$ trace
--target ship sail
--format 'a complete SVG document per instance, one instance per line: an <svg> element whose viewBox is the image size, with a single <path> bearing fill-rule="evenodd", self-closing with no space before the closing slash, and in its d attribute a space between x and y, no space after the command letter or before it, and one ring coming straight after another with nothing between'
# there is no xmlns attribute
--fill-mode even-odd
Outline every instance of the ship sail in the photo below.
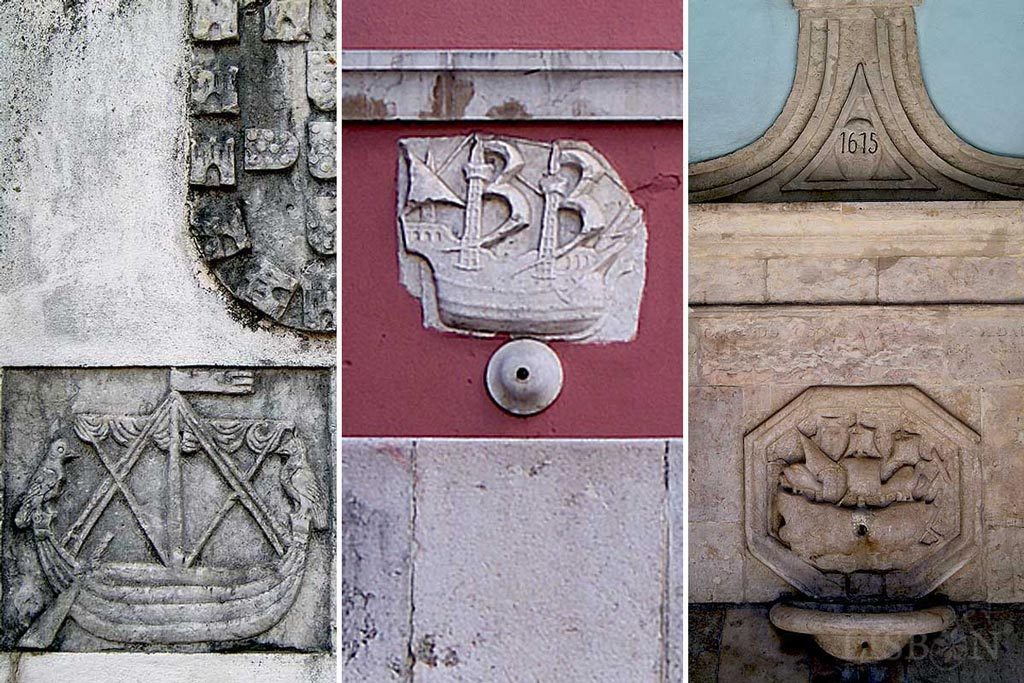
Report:
<svg viewBox="0 0 1024 683"><path fill-rule="evenodd" d="M465 202L425 163L409 152L409 193L406 201L417 204L444 203L465 207Z"/></svg>

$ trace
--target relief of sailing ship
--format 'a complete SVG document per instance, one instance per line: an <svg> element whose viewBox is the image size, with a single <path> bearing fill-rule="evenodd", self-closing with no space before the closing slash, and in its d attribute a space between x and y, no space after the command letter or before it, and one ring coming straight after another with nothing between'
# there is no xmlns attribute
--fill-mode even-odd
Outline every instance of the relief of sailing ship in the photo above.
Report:
<svg viewBox="0 0 1024 683"><path fill-rule="evenodd" d="M777 474L778 488L774 499L778 538L817 567L830 571L864 569L886 571L905 566L952 539L959 528L959 509L954 482L959 480L950 443L894 410L888 421L873 415L831 413L780 439L770 465Z"/></svg>
<svg viewBox="0 0 1024 683"><path fill-rule="evenodd" d="M306 444L289 422L247 418L208 418L201 416L172 380L171 389L155 410L121 415L78 413L70 418L77 445L64 438L53 438L16 508L15 526L32 534L40 567L56 597L20 638L19 647L49 648L68 617L93 636L120 643L171 644L242 640L256 636L280 622L294 602L302 584L311 533L327 527L328 496L310 461ZM270 561L219 566L204 560L214 537L235 536L237 527L222 528L238 507L251 520L270 549ZM124 525L102 528L98 523L115 500L127 507L152 561L117 561L106 557L113 541L128 533ZM92 457L101 465L101 478L80 510L69 509L64 469L72 459ZM160 496L141 496L132 488L132 473L144 456L164 475ZM204 472L216 472L216 487L185 479L186 462L204 460ZM271 458L280 458L276 483L260 475ZM195 522L186 513L204 507L210 512ZM227 491L222 497L211 497L210 491ZM205 501L191 502L189 496L203 497ZM189 464L189 473L201 471Z"/></svg>
<svg viewBox="0 0 1024 683"><path fill-rule="evenodd" d="M548 143L475 134L460 138L421 138L402 141L405 160L402 204L399 217L404 250L425 259L431 271L437 312L442 324L451 330L475 333L508 333L572 339L586 336L599 326L613 304L611 292L621 277L642 272L646 235L642 211L634 204L621 179L599 153L584 142L566 141Z"/></svg>

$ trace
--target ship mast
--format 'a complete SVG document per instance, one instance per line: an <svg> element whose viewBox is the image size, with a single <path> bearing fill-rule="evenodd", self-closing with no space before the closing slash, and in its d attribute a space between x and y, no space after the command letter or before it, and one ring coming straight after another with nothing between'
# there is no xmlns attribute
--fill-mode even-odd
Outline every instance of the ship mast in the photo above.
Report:
<svg viewBox="0 0 1024 683"><path fill-rule="evenodd" d="M561 167L561 154L557 143L552 143L551 151L548 162L548 173L542 177L540 185L544 195L544 205L540 241L534 278L548 280L554 279L554 265L559 225L558 212L568 192L569 180L557 174Z"/></svg>
<svg viewBox="0 0 1024 683"><path fill-rule="evenodd" d="M480 245L482 229L482 206L483 184L491 175L492 167L485 162L483 145L478 136L474 135L469 162L462 167L468 184L464 228L460 241L460 245L456 267L465 270L480 270Z"/></svg>
<svg viewBox="0 0 1024 683"><path fill-rule="evenodd" d="M184 566L184 525L182 500L181 426L180 405L181 395L174 390L171 394L171 401L169 417L169 435L167 469L167 503L165 509L167 536L166 536L168 551L167 556L171 566L178 567Z"/></svg>

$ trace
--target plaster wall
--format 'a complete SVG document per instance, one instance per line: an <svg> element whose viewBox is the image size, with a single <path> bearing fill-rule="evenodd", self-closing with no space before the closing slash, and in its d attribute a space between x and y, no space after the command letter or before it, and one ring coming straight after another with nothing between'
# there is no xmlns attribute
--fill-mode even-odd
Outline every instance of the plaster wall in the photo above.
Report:
<svg viewBox="0 0 1024 683"><path fill-rule="evenodd" d="M242 364L331 365L335 356L332 336L304 335L262 322L235 302L204 266L188 229L186 112L189 57L186 40L187 2L163 0L152 3L81 2L5 3L0 9L0 101L5 112L0 148L0 266L0 365Z"/></svg>
<svg viewBox="0 0 1024 683"><path fill-rule="evenodd" d="M483 3L472 0L456 0L441 4L425 0L381 0L348 0L342 4L342 41L344 49L470 49L487 48L510 49L644 49L679 50L683 43L683 3L664 0L644 3L642 7L611 0L571 0L555 3L538 0L503 0Z"/></svg>

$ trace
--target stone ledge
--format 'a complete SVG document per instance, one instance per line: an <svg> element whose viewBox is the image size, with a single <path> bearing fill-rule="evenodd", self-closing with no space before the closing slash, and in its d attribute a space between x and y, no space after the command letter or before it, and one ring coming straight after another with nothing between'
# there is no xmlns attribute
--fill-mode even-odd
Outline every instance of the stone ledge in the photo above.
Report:
<svg viewBox="0 0 1024 683"><path fill-rule="evenodd" d="M10 678L4 679L9 683L43 683L53 681L103 681L107 683L136 683L147 680L165 683L278 683L285 681L300 683L331 683L336 680L336 663L333 655L263 654L184 654L92 653L86 654L47 653L10 655Z"/></svg>
<svg viewBox="0 0 1024 683"><path fill-rule="evenodd" d="M416 51L343 51L342 56L342 116L349 121L410 120L683 120L683 60L680 52L659 51Z"/></svg>
<svg viewBox="0 0 1024 683"><path fill-rule="evenodd" d="M779 303L804 304L1024 303L1024 202L929 202L923 203L726 204L690 206L690 303L697 305Z"/></svg>

